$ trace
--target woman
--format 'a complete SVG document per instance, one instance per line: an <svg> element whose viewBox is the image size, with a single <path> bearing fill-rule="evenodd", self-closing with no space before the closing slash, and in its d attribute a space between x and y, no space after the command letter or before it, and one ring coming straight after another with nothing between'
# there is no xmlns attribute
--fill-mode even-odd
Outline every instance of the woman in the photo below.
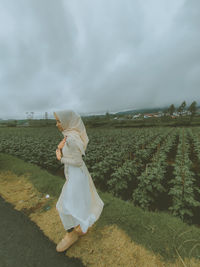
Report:
<svg viewBox="0 0 200 267"><path fill-rule="evenodd" d="M58 129L62 132L64 139L60 142L56 151L57 159L61 161L64 165L64 172L66 180L65 184L64 184L56 206L63 225L67 232L63 239L58 244L56 248L58 252L64 251L76 241L77 241L79 236L86 234L89 227L91 227L101 214L104 204L97 192L95 186L82 157L85 153L86 148L89 141L84 124L83 123L79 114L71 110L54 111L54 116L57 122Z"/></svg>

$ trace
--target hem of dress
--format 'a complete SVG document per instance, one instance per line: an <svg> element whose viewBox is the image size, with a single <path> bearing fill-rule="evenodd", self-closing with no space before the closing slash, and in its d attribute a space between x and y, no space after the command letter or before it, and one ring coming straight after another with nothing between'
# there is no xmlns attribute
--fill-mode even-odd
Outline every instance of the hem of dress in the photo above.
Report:
<svg viewBox="0 0 200 267"><path fill-rule="evenodd" d="M66 229L64 225L63 223L63 225L65 230L67 230L73 227L75 227L79 225L80 225L81 229L83 233L87 233L88 228L92 226L97 220L99 218L95 218L97 217L92 213L91 214L89 217L88 221L87 219L88 224L86 227L86 225L83 221L79 219L75 216L70 213L64 213L60 211L57 209L59 213L60 215L61 213L60 217L62 217L62 215L69 215L73 217L73 221L74 220L78 222L78 224L71 224L71 226L70 226Z"/></svg>

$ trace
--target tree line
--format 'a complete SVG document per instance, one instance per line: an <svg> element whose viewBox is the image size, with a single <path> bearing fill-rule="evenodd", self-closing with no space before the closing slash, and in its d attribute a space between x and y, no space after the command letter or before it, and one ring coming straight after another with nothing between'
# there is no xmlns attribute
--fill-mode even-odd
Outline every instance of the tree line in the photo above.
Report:
<svg viewBox="0 0 200 267"><path fill-rule="evenodd" d="M189 111L191 113L191 117L194 117L197 111L197 105L196 101L193 101L190 105L190 106L186 108L187 104L186 106L186 101L183 101L179 107L177 107L177 110L174 105L175 104L171 104L167 110L165 111L171 115L173 115L174 112L177 112L181 117L184 111Z"/></svg>

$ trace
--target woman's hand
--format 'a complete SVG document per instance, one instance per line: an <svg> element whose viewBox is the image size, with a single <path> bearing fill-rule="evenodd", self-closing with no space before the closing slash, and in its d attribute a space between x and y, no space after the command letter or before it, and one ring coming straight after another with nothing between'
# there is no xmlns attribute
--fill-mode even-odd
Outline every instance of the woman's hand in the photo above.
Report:
<svg viewBox="0 0 200 267"><path fill-rule="evenodd" d="M62 149L63 148L66 141L67 137L64 137L62 141L59 143L58 148L58 149Z"/></svg>
<svg viewBox="0 0 200 267"><path fill-rule="evenodd" d="M61 155L61 151L58 147L58 149L56 149L56 156L58 160L61 160L62 154Z"/></svg>
<svg viewBox="0 0 200 267"><path fill-rule="evenodd" d="M57 150L56 148L56 156L58 160L61 160L62 154L61 149L63 148L66 141L67 137L62 138L64 139L59 143Z"/></svg>

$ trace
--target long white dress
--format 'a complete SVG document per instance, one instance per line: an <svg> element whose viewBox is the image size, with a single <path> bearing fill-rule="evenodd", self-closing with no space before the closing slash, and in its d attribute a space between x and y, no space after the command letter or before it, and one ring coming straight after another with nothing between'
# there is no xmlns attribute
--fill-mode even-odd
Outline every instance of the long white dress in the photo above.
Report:
<svg viewBox="0 0 200 267"><path fill-rule="evenodd" d="M80 226L83 232L86 233L89 227L93 225L96 220L98 220L103 208L104 204L97 192L94 184L90 174L82 158L82 154L78 146L72 138L68 138L62 150L63 156L60 162L64 163L64 172L66 180L58 200L56 204L56 209L58 210L60 218L65 229L67 230L80 224Z"/></svg>

